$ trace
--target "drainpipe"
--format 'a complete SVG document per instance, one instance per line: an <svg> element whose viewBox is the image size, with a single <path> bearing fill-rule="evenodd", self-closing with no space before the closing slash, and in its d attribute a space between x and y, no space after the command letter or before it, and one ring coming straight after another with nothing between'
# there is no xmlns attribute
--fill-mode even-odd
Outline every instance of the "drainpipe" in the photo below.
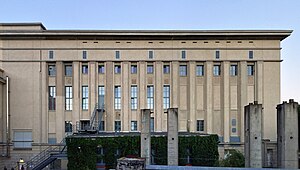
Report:
<svg viewBox="0 0 300 170"><path fill-rule="evenodd" d="M10 77L6 76L6 131L7 147L7 157L10 157L10 120L9 105L9 78Z"/></svg>

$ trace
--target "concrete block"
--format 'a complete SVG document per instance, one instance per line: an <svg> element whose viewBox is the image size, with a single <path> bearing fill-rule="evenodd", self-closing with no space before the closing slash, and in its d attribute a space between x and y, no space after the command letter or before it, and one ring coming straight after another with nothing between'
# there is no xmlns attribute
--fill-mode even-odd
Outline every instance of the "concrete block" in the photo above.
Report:
<svg viewBox="0 0 300 170"><path fill-rule="evenodd" d="M176 108L169 108L168 111L168 124L167 128L168 132L168 165L171 166L177 166L178 164L178 109Z"/></svg>
<svg viewBox="0 0 300 170"><path fill-rule="evenodd" d="M151 160L151 143L150 120L151 119L150 114L150 109L142 109L141 112L142 112L141 121L141 156L143 159L144 157L146 161L146 165L150 165Z"/></svg>

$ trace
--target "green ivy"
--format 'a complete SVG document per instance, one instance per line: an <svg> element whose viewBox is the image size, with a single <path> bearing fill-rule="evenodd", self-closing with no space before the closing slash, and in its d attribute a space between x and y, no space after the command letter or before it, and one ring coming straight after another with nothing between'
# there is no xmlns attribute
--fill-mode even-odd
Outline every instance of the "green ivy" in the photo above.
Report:
<svg viewBox="0 0 300 170"><path fill-rule="evenodd" d="M107 137L91 137L87 138L81 137L71 137L73 136L67 138L68 156L68 169L85 170L94 170L95 168L96 162L104 161L107 168L116 168L117 159L121 157L140 157L140 136L129 136ZM185 165L189 164L197 166L213 166L217 161L219 156L218 153L218 135L211 135L209 136L179 136L179 165ZM167 136L151 136L151 144L152 156L154 159L154 163L160 165L167 165ZM188 155L190 159L187 159Z"/></svg>

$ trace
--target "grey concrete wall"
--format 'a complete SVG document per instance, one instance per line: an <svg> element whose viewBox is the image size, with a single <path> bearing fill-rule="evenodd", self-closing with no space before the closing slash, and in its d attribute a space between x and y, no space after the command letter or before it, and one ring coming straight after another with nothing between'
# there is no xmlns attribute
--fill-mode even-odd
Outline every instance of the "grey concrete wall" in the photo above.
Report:
<svg viewBox="0 0 300 170"><path fill-rule="evenodd" d="M141 121L141 157L146 159L146 165L150 165L151 151L151 140L150 123L150 109L142 109L141 112L142 112Z"/></svg>
<svg viewBox="0 0 300 170"><path fill-rule="evenodd" d="M178 109L173 108L169 108L168 111L168 127L167 125L168 133L168 165L173 166L177 166L178 164Z"/></svg>
<svg viewBox="0 0 300 170"><path fill-rule="evenodd" d="M289 103L285 102L281 104L277 105L277 136L278 152L277 157L278 155L278 167L281 168L298 168L298 114L298 103L293 101L294 100L290 100Z"/></svg>
<svg viewBox="0 0 300 170"><path fill-rule="evenodd" d="M262 166L262 128L263 130L262 123L263 118L262 115L262 104L259 104L256 102L253 103L255 104L251 103L245 107L245 146L244 144L245 150L245 167L257 168L261 168Z"/></svg>

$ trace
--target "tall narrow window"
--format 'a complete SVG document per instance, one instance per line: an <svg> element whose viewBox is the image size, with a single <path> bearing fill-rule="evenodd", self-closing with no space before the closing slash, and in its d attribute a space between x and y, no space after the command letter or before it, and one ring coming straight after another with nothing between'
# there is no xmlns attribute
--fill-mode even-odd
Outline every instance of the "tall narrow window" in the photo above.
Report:
<svg viewBox="0 0 300 170"><path fill-rule="evenodd" d="M170 86L168 85L164 85L163 88L163 108L166 109L170 108Z"/></svg>
<svg viewBox="0 0 300 170"><path fill-rule="evenodd" d="M147 65L147 74L153 74L154 70L153 65Z"/></svg>
<svg viewBox="0 0 300 170"><path fill-rule="evenodd" d="M233 76L237 76L238 74L238 66L236 65L231 65L230 68L230 75Z"/></svg>
<svg viewBox="0 0 300 170"><path fill-rule="evenodd" d="M181 52L181 57L182 59L186 59L186 52L187 51L183 50Z"/></svg>
<svg viewBox="0 0 300 170"><path fill-rule="evenodd" d="M153 59L154 57L154 53L151 49L151 51L148 51L148 59Z"/></svg>
<svg viewBox="0 0 300 170"><path fill-rule="evenodd" d="M150 128L151 132L154 132L154 127L155 129L154 122L155 124L154 120L154 117L151 117L150 122Z"/></svg>
<svg viewBox="0 0 300 170"><path fill-rule="evenodd" d="M120 59L120 51L115 51L115 57L116 59Z"/></svg>
<svg viewBox="0 0 300 170"><path fill-rule="evenodd" d="M197 65L196 68L196 76L204 76L204 66L202 65Z"/></svg>
<svg viewBox="0 0 300 170"><path fill-rule="evenodd" d="M65 121L65 131L66 133L71 132L72 132L72 122L70 121Z"/></svg>
<svg viewBox="0 0 300 170"><path fill-rule="evenodd" d="M151 86L147 86L147 108L149 109L153 109L154 107L154 89L153 85L149 85Z"/></svg>
<svg viewBox="0 0 300 170"><path fill-rule="evenodd" d="M204 131L204 120L197 120L197 131Z"/></svg>
<svg viewBox="0 0 300 170"><path fill-rule="evenodd" d="M104 63L103 65L99 65L98 68L98 73L100 74L104 74L105 72L105 68Z"/></svg>
<svg viewBox="0 0 300 170"><path fill-rule="evenodd" d="M54 57L54 51L50 50L52 51L49 51L49 53L48 56L49 54L49 59L53 59Z"/></svg>
<svg viewBox="0 0 300 170"><path fill-rule="evenodd" d="M216 50L218 51L215 51L215 57L216 59L220 59L220 51Z"/></svg>
<svg viewBox="0 0 300 170"><path fill-rule="evenodd" d="M82 86L82 109L84 110L88 110L88 92L89 94L88 90L88 86Z"/></svg>
<svg viewBox="0 0 300 170"><path fill-rule="evenodd" d="M187 76L187 65L180 65L179 72L180 72L180 76Z"/></svg>
<svg viewBox="0 0 300 170"><path fill-rule="evenodd" d="M254 57L253 52L254 51L249 51L249 54L248 55L249 59L253 59L253 55Z"/></svg>
<svg viewBox="0 0 300 170"><path fill-rule="evenodd" d="M88 65L84 64L83 66L82 64L82 74L88 74Z"/></svg>
<svg viewBox="0 0 300 170"><path fill-rule="evenodd" d="M219 65L214 65L213 68L213 72L214 76L220 76L221 74L221 66Z"/></svg>
<svg viewBox="0 0 300 170"><path fill-rule="evenodd" d="M115 65L115 74L120 74L121 72L121 65Z"/></svg>
<svg viewBox="0 0 300 170"><path fill-rule="evenodd" d="M54 65L48 65L48 75L51 76L56 76L56 66Z"/></svg>
<svg viewBox="0 0 300 170"><path fill-rule="evenodd" d="M83 51L82 55L83 59L87 59L87 51Z"/></svg>
<svg viewBox="0 0 300 170"><path fill-rule="evenodd" d="M65 65L65 76L72 76L72 70L73 72L72 68L72 65Z"/></svg>
<svg viewBox="0 0 300 170"><path fill-rule="evenodd" d="M105 121L100 121L99 126L99 131L105 131Z"/></svg>
<svg viewBox="0 0 300 170"><path fill-rule="evenodd" d="M137 74L137 65L131 65L131 74Z"/></svg>
<svg viewBox="0 0 300 170"><path fill-rule="evenodd" d="M56 108L56 87L54 86L49 86L49 107L48 105L49 109L50 110L55 110Z"/></svg>
<svg viewBox="0 0 300 170"><path fill-rule="evenodd" d="M170 72L170 65L163 65L163 73L165 74L169 74Z"/></svg>
<svg viewBox="0 0 300 170"><path fill-rule="evenodd" d="M114 96L115 94L114 98L115 96L114 107L114 108L118 110L121 109L121 86L115 86Z"/></svg>
<svg viewBox="0 0 300 170"><path fill-rule="evenodd" d="M66 86L65 89L65 110L72 110L72 86Z"/></svg>
<svg viewBox="0 0 300 170"><path fill-rule="evenodd" d="M98 89L98 98L99 96L98 103L98 108L103 109L104 109L105 101L105 87L103 86L99 86Z"/></svg>
<svg viewBox="0 0 300 170"><path fill-rule="evenodd" d="M120 132L121 130L121 121L115 121L115 130L116 132Z"/></svg>
<svg viewBox="0 0 300 170"><path fill-rule="evenodd" d="M131 131L137 131L137 121L131 121Z"/></svg>
<svg viewBox="0 0 300 170"><path fill-rule="evenodd" d="M137 100L138 93L137 95L138 92L137 87L138 86L135 85L131 86L131 109L136 110L137 108L138 98Z"/></svg>
<svg viewBox="0 0 300 170"><path fill-rule="evenodd" d="M255 68L254 65L249 65L248 64L247 69L248 76L253 76L255 71L254 68Z"/></svg>

